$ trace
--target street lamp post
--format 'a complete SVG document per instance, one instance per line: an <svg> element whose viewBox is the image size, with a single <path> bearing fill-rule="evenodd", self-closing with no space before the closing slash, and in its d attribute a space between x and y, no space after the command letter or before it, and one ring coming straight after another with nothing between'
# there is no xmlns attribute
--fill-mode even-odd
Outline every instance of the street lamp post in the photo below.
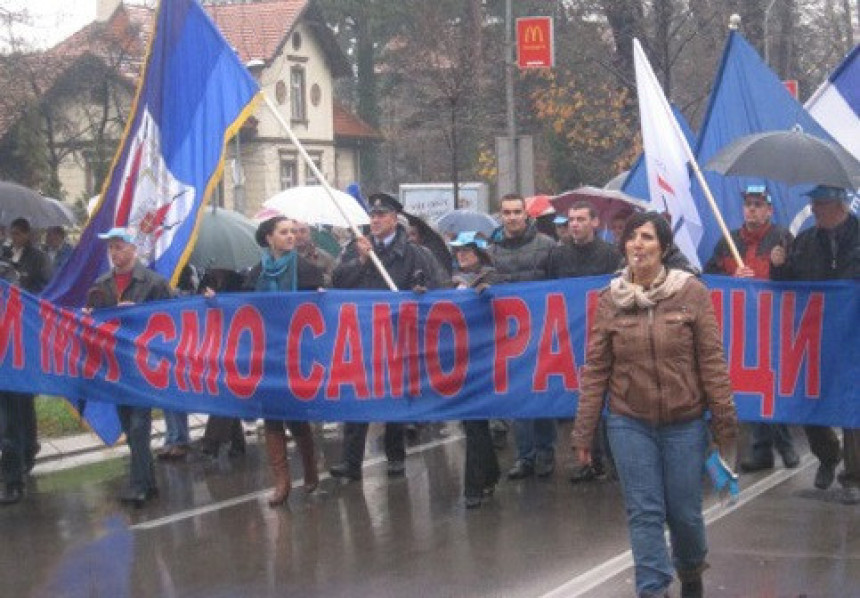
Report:
<svg viewBox="0 0 860 598"><path fill-rule="evenodd" d="M770 0L765 10L763 26L763 33L764 41L763 39L764 60L767 65L770 66L769 55L769 21L770 13L776 1L777 0Z"/></svg>
<svg viewBox="0 0 860 598"><path fill-rule="evenodd" d="M513 168L513 174L514 192L520 192L520 172L518 140L516 134L516 124L514 91L515 47L513 36L512 0L506 0L506 88L507 120L507 135L510 143L511 161Z"/></svg>

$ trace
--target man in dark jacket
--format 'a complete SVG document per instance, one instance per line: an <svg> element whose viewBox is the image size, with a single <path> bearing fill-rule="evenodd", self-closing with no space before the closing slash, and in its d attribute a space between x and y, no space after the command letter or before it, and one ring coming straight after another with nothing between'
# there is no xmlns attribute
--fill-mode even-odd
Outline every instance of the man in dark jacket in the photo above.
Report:
<svg viewBox="0 0 860 598"><path fill-rule="evenodd" d="M378 257L399 290L420 290L437 287L439 283L433 274L441 267L432 263L433 258L430 253L409 242L404 228L398 224L398 215L402 210L401 204L393 197L384 193L376 193L369 197L370 209L370 236L358 238L346 249L332 275L333 288L348 289L389 289L388 285L370 259L371 248ZM360 480L369 423L348 421L344 426L343 453L342 461L330 468L331 475L335 477ZM385 425L384 445L388 463L387 472L390 477L402 476L405 472L405 448L403 423L390 422Z"/></svg>
<svg viewBox="0 0 860 598"><path fill-rule="evenodd" d="M534 223L528 216L523 198L515 193L502 196L500 208L503 225L493 233L488 252L493 259L498 282L516 282L542 280L547 279L549 256L556 244L553 239L538 232ZM557 432L555 419L516 420L514 424L517 446L517 460L507 474L509 479L522 479L532 475L549 476L554 470L554 450Z"/></svg>
<svg viewBox="0 0 860 598"><path fill-rule="evenodd" d="M789 246L793 238L790 232L772 222L773 210L772 199L765 185L749 185L742 194L744 223L742 227L732 232L731 237L744 263L744 267L740 268L731 253L725 238L719 241L711 258L705 266L705 273L770 280L770 253L776 246ZM784 424L751 423L752 449L751 458L741 462L740 466L743 471L752 472L772 468L774 464L773 448L778 450L786 467L793 468L798 466L799 458L793 446L790 429Z"/></svg>
<svg viewBox="0 0 860 598"><path fill-rule="evenodd" d="M553 249L549 257L548 266L548 278L554 279L590 276L614 273L620 266L623 257L617 247L597 237L596 232L599 226L599 218L596 211L588 202L580 201L572 205L568 212L568 239Z"/></svg>
<svg viewBox="0 0 860 598"><path fill-rule="evenodd" d="M776 246L771 252L771 275L774 280L809 280L813 281L860 278L860 225L856 216L850 213L847 205L848 196L845 190L835 187L820 185L808 193L816 226L800 233L787 251L783 246ZM815 478L815 487L826 490L834 481L836 467L840 459L840 443L835 433L830 427L805 425L804 429L811 449L820 462ZM842 500L847 504L860 504L860 429L843 428L845 468L839 479L843 488Z"/></svg>
<svg viewBox="0 0 860 598"><path fill-rule="evenodd" d="M0 505L15 504L23 498L24 473L32 469L39 446L37 438L36 413L33 394L7 391L0 391L0 447L2 451L0 462L4 483L0 491ZM10 224L10 236L11 244L3 248L0 258L11 266L15 274L15 283L30 293L36 294L43 289L50 276L50 264L45 255L31 241L31 229L29 221L20 217Z"/></svg>
<svg viewBox="0 0 860 598"><path fill-rule="evenodd" d="M580 201L573 204L568 211L568 241L556 246L550 255L548 269L549 277L554 279L580 277L614 273L622 264L622 255L616 246L595 236L600 224L596 210L587 201ZM600 432L595 435L592 447L592 464L583 464L574 471L570 479L572 483L588 482L605 476L606 471L604 443L606 434L602 420L599 425Z"/></svg>
<svg viewBox="0 0 860 598"><path fill-rule="evenodd" d="M114 306L125 306L172 297L168 281L157 273L146 268L138 259L133 231L125 228L114 228L98 236L108 242L108 252L113 268L97 280L89 291L86 310ZM128 405L118 405L117 409L121 425L131 453L129 486L120 496L120 501L141 508L146 501L156 497L158 493L154 475L152 454L150 446L151 432L151 408Z"/></svg>

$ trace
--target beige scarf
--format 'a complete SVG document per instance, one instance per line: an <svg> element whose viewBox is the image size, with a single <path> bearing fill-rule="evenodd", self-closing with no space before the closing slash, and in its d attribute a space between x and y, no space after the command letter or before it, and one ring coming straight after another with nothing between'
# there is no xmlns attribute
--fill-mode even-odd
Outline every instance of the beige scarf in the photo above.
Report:
<svg viewBox="0 0 860 598"><path fill-rule="evenodd" d="M646 289L632 281L632 274L628 266L622 270L621 275L613 279L610 283L610 295L614 303L619 307L627 309L636 306L647 309L653 307L660 301L675 294L686 282L693 275L688 272L682 270L662 268L650 288Z"/></svg>

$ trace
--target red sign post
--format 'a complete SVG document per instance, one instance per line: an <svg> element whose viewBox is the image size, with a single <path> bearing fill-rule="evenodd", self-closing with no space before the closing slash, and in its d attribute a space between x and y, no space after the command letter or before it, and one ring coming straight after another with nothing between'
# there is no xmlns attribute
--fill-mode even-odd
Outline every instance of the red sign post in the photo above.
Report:
<svg viewBox="0 0 860 598"><path fill-rule="evenodd" d="M554 64L553 22L551 17L530 17L516 19L518 67L522 69L531 68L552 68Z"/></svg>

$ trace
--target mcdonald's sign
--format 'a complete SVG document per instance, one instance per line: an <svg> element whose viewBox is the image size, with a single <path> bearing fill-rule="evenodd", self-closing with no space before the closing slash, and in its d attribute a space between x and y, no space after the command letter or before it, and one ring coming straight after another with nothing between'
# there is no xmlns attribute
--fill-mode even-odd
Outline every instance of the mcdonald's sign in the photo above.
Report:
<svg viewBox="0 0 860 598"><path fill-rule="evenodd" d="M554 66L554 54L553 23L551 17L529 17L527 18L520 18L516 20L518 65L521 69L530 68L550 68Z"/></svg>

